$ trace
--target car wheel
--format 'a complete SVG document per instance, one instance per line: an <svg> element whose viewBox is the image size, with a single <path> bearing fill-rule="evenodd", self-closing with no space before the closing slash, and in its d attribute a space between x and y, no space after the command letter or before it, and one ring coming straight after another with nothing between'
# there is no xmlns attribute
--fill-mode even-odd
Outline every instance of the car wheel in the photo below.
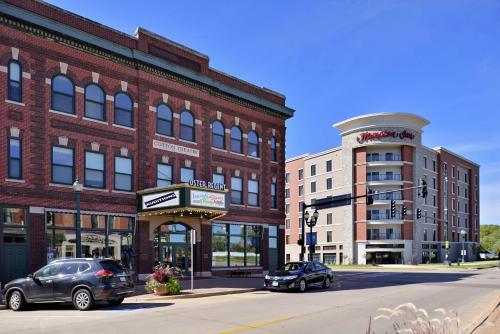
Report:
<svg viewBox="0 0 500 334"><path fill-rule="evenodd" d="M330 288L331 284L331 280L330 277L327 276L324 280L323 285L323 287L327 289Z"/></svg>
<svg viewBox="0 0 500 334"><path fill-rule="evenodd" d="M15 291L10 294L8 302L8 307L14 311L21 311L25 308L26 304L26 301L23 294L19 291Z"/></svg>
<svg viewBox="0 0 500 334"><path fill-rule="evenodd" d="M307 289L307 285L305 279L301 279L299 282L298 286L299 292L303 292Z"/></svg>
<svg viewBox="0 0 500 334"><path fill-rule="evenodd" d="M112 306L117 306L121 304L124 300L124 297L120 297L116 298L110 299L107 300L108 304L110 304Z"/></svg>
<svg viewBox="0 0 500 334"><path fill-rule="evenodd" d="M77 290L73 297L73 303L76 309L82 311L86 311L91 309L94 305L94 299L92 295L89 290L83 289Z"/></svg>

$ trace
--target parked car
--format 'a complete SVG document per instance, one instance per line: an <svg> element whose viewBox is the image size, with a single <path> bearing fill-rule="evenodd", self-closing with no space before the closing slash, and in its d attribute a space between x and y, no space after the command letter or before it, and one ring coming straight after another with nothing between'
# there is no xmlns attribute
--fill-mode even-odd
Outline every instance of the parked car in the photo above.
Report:
<svg viewBox="0 0 500 334"><path fill-rule="evenodd" d="M15 311L23 310L28 303L49 302L72 302L76 309L83 311L93 308L96 301L106 301L111 305L118 305L122 303L125 297L130 296L134 291L133 279L128 270L117 261L109 259L90 259L76 258L56 260L45 266L27 277L14 280L6 284L1 292L3 299L9 308Z"/></svg>
<svg viewBox="0 0 500 334"><path fill-rule="evenodd" d="M315 286L329 288L333 279L334 274L333 271L322 264L318 262L291 262L286 264L277 271L265 276L264 285L266 289L278 290L297 289L301 292L305 291L307 288Z"/></svg>

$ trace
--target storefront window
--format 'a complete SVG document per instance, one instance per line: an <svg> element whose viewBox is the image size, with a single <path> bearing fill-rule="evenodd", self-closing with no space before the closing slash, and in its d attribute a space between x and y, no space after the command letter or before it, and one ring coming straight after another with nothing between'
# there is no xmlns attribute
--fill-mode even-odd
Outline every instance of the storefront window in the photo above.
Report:
<svg viewBox="0 0 500 334"><path fill-rule="evenodd" d="M3 235L3 243L22 243L26 242L26 231L25 224L26 210L21 208L2 208L3 214L3 221L1 226L0 224L0 231Z"/></svg>
<svg viewBox="0 0 500 334"><path fill-rule="evenodd" d="M260 226L254 225L220 224L212 224L212 267L218 267L261 266L261 246L262 230Z"/></svg>
<svg viewBox="0 0 500 334"><path fill-rule="evenodd" d="M119 260L129 269L133 269L132 265L134 253L132 244L134 223L134 218L130 217L90 214L81 214L81 248L83 257L94 258L100 258L107 257ZM47 212L46 218L47 232L47 261L50 262L55 259L62 258L70 258L76 256L76 238L75 219L76 215L72 213Z"/></svg>

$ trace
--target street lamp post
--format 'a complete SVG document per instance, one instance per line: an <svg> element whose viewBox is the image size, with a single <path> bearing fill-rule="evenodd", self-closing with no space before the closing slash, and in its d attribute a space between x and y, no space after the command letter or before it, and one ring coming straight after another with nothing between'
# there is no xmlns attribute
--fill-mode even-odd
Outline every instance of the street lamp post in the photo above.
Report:
<svg viewBox="0 0 500 334"><path fill-rule="evenodd" d="M462 263L465 263L465 243L466 233L465 229L462 229L460 233L462 237Z"/></svg>
<svg viewBox="0 0 500 334"><path fill-rule="evenodd" d="M316 225L319 214L317 210L318 209L316 209L313 214L313 215L309 221L310 214L309 216L309 212L306 211L304 215L306 225L310 227L309 250L309 261L313 261L313 253L315 245L314 243L313 245L313 227Z"/></svg>
<svg viewBox="0 0 500 334"><path fill-rule="evenodd" d="M77 259L82 257L81 250L81 232L80 211L80 197L83 187L84 186L80 183L78 178L77 177L73 184L73 188L75 192L76 196L76 255Z"/></svg>

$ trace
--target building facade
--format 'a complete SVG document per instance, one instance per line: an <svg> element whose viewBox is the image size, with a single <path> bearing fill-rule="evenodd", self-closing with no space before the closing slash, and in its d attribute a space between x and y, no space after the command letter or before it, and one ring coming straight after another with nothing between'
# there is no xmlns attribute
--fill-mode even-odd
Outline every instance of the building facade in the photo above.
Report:
<svg viewBox="0 0 500 334"><path fill-rule="evenodd" d="M423 127L430 123L420 116L406 113L382 113L359 116L333 125L341 132L342 146L315 154L306 154L286 161L285 210L286 214L285 255L287 260L299 260L300 247L296 242L301 239L302 213L300 202L313 205L319 199L346 194L362 197L352 201L351 205L318 209L319 217L311 238L306 233L306 242L311 239L316 241L313 257L317 260L332 264L353 263L422 263L461 260L462 248L466 251L465 259L474 259L479 240L479 165L441 147L429 148L422 144ZM426 179L429 193L424 199L416 188L420 179ZM367 205L365 197L368 188L374 192L374 204ZM391 217L391 200L396 202L396 215ZM421 218L417 218L417 208L421 213ZM311 213L316 207L306 209ZM407 210L403 216L403 205Z"/></svg>
<svg viewBox="0 0 500 334"><path fill-rule="evenodd" d="M284 257L284 176L285 120L293 115L293 110L285 106L285 96L265 88L258 87L211 68L207 56L141 28L130 36L43 2L17 0L0 2L0 129L0 282L31 272L55 258L76 256L76 196L72 186L76 178L83 186L81 198L82 255L96 257L107 256L119 259L139 274L149 273L154 263L168 263L188 271L192 255L196 275L222 275L237 266L252 272L261 273L277 267ZM194 252L190 253L191 230L197 231Z"/></svg>

